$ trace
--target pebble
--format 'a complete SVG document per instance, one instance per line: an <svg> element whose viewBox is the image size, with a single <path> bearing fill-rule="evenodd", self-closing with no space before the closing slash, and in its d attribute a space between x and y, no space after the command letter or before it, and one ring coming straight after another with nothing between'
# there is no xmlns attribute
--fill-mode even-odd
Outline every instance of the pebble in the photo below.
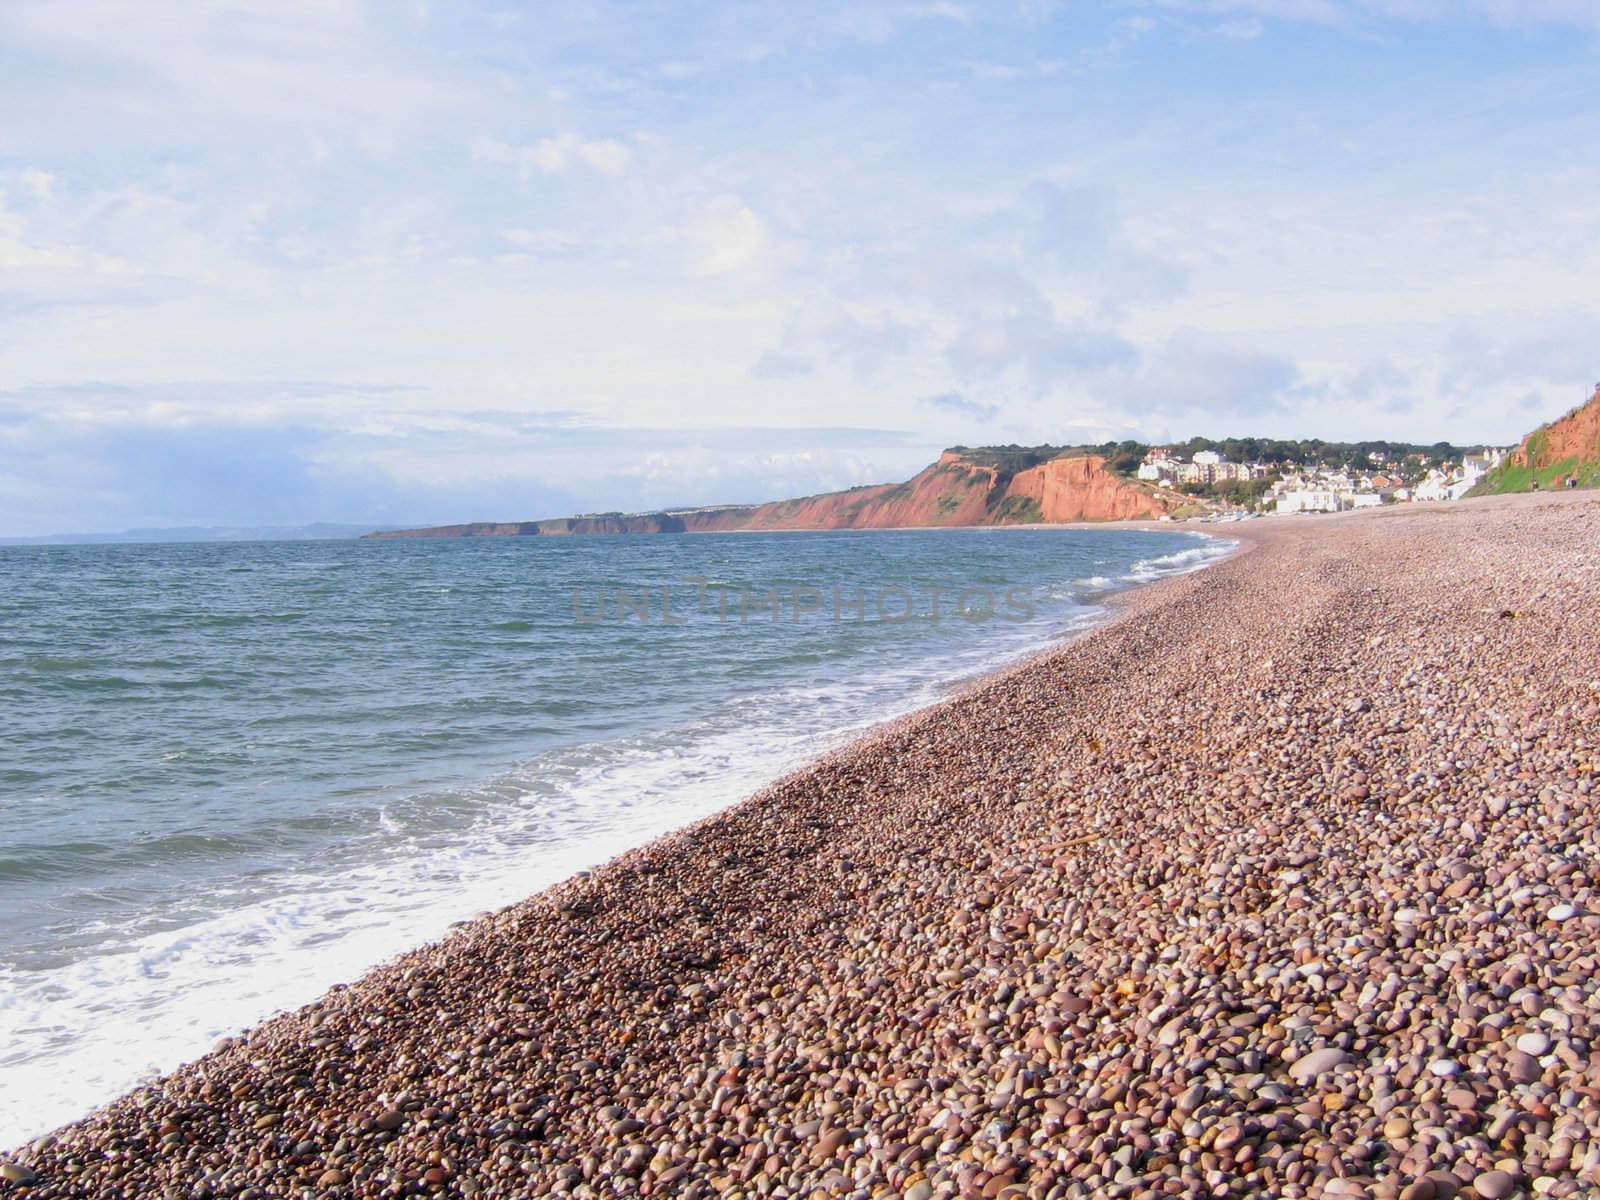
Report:
<svg viewBox="0 0 1600 1200"><path fill-rule="evenodd" d="M1288 1068L1289 1075L1295 1082L1304 1084L1313 1081L1328 1072L1351 1061L1350 1054L1335 1047L1322 1047L1296 1059Z"/></svg>
<svg viewBox="0 0 1600 1200"><path fill-rule="evenodd" d="M1463 1112L1475 1111L1479 1106L1479 1097L1469 1088L1458 1087L1451 1090L1446 1096L1446 1102L1456 1109Z"/></svg>
<svg viewBox="0 0 1600 1200"><path fill-rule="evenodd" d="M1518 1049L1507 1056L1507 1065L1508 1073L1514 1082L1521 1084L1533 1083L1541 1078L1542 1069L1536 1058Z"/></svg>
<svg viewBox="0 0 1600 1200"><path fill-rule="evenodd" d="M1545 1033L1537 1031L1529 1031L1520 1035L1515 1042L1516 1049L1520 1052L1534 1058L1538 1058L1548 1053L1551 1047L1551 1039Z"/></svg>
<svg viewBox="0 0 1600 1200"><path fill-rule="evenodd" d="M525 901L491 912L12 1155L39 1175L30 1192L6 1174L0 1194L80 1198L398 1196L862 1197L871 1200L1045 1200L1363 1196L1385 1200L1587 1195L1600 1172L1600 978L1588 929L1600 872L1600 811L1589 804L1600 724L1600 492L1579 492L1243 525L1251 552L1122 597L1120 620L868 735L740 804Z"/></svg>

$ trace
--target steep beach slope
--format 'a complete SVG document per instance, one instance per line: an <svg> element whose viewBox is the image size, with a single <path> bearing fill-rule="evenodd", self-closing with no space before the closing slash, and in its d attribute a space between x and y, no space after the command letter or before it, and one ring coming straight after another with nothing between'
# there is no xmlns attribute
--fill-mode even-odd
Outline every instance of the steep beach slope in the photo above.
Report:
<svg viewBox="0 0 1600 1200"><path fill-rule="evenodd" d="M481 522L368 534L373 538L505 536L775 530L816 530L991 525L1156 518L1187 502L1183 496L1115 474L1100 455L1043 453L1006 449L950 450L910 480L757 505L716 507L637 514L604 514L511 523Z"/></svg>
<svg viewBox="0 0 1600 1200"><path fill-rule="evenodd" d="M837 753L725 813L461 930L11 1156L10 1188L37 1196L581 1196L1402 1197L1590 1195L1600 1169L1600 967L1599 825L1592 801L1600 727L1600 609L1594 572L1600 496L1579 491L1249 525L1250 548L1213 569L1134 593L1117 623Z"/></svg>

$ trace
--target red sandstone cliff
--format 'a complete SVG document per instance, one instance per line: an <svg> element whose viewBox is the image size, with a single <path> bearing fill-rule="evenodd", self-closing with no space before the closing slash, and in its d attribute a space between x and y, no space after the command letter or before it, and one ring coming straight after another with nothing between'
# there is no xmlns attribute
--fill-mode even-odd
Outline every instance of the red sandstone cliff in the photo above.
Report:
<svg viewBox="0 0 1600 1200"><path fill-rule="evenodd" d="M1059 522L1091 520L1121 520L1158 517L1182 502L1169 494L1139 487L1105 469L1105 460L1097 455L1055 459L1018 473L1008 488L1007 497L1024 497L1038 503L1042 522Z"/></svg>
<svg viewBox="0 0 1600 1200"><path fill-rule="evenodd" d="M964 461L949 451L933 464L905 483L878 485L798 499L773 502L749 508L709 513L689 528L709 530L754 529L777 530L800 529L875 529L904 527L989 524L989 502L996 489L996 469Z"/></svg>
<svg viewBox="0 0 1600 1200"><path fill-rule="evenodd" d="M936 462L905 483L876 485L760 505L642 514L608 514L516 523L477 523L370 534L376 538L434 536L440 537L777 530L871 529L1121 520L1157 517L1174 509L1184 498L1114 474L1099 455L1074 455L1035 461L1040 455L1005 451L946 451Z"/></svg>
<svg viewBox="0 0 1600 1200"><path fill-rule="evenodd" d="M1583 405L1574 409L1561 418L1527 435L1509 460L1510 465L1517 467L1546 468L1570 459L1580 464L1589 464L1600 460L1600 385Z"/></svg>

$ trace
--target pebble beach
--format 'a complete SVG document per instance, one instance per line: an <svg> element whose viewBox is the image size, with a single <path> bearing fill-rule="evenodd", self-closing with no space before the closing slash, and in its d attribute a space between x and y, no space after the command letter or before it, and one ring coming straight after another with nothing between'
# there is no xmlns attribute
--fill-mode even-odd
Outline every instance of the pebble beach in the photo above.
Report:
<svg viewBox="0 0 1600 1200"><path fill-rule="evenodd" d="M1411 1200L1600 1195L1600 904L1593 788L1600 745L1600 494L1578 491L1238 524L1241 550L1217 566L1126 594L1109 625L865 737L726 811L509 908L484 916L30 1145L0 1153L0 1196L188 1198L636 1196L731 1197L1400 1197Z"/></svg>

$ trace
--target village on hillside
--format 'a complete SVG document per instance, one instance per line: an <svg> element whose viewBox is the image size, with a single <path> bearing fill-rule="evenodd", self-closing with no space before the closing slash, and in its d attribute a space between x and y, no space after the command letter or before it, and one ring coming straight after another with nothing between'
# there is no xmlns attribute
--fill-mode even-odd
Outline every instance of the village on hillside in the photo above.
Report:
<svg viewBox="0 0 1600 1200"><path fill-rule="evenodd" d="M1283 514L1328 513L1395 503L1460 500L1506 459L1509 449L1489 446L1465 451L1442 445L1432 451L1416 450L1395 454L1376 448L1345 455L1338 462L1307 455L1298 460L1230 460L1221 449L1199 449L1185 455L1180 448L1151 447L1133 472L1138 479L1251 511Z"/></svg>

